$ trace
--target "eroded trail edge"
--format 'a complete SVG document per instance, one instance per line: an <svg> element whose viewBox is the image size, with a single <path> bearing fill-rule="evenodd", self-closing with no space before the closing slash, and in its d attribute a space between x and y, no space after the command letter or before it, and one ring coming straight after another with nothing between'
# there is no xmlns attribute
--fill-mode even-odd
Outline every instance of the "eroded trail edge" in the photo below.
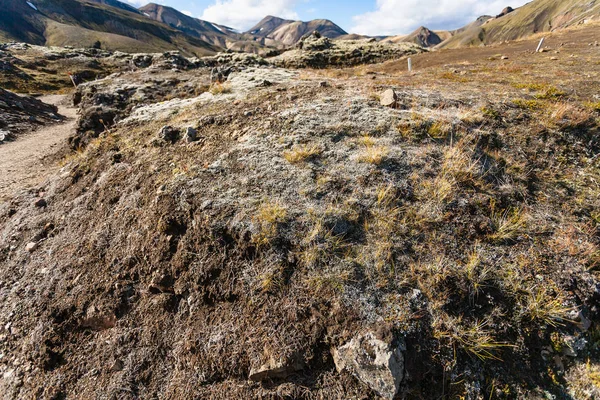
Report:
<svg viewBox="0 0 600 400"><path fill-rule="evenodd" d="M45 102L56 105L59 110L59 114L65 117L64 122L57 124L42 127L31 134L22 136L13 142L6 143L0 146L0 193L0 202L4 201L12 195L19 191L33 186L43 181L59 168L57 159L66 146L66 139L73 132L76 122L76 109L72 106L68 96L64 95L49 95L40 99Z"/></svg>

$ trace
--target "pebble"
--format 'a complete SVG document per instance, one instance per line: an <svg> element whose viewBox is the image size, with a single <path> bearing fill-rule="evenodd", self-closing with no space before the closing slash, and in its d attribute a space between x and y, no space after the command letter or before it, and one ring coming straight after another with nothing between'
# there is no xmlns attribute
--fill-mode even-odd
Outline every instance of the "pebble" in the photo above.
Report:
<svg viewBox="0 0 600 400"><path fill-rule="evenodd" d="M34 202L34 206L35 206L39 208L46 207L47 205L47 203L45 199L41 198L39 199L38 199Z"/></svg>
<svg viewBox="0 0 600 400"><path fill-rule="evenodd" d="M29 242L26 246L26 250L30 253L34 252L37 248L38 247L38 243L34 242Z"/></svg>

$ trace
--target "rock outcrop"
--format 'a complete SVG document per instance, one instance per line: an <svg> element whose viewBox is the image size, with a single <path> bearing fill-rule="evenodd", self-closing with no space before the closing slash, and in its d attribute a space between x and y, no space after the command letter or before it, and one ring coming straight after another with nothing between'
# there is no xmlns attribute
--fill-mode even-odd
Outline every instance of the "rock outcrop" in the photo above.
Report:
<svg viewBox="0 0 600 400"><path fill-rule="evenodd" d="M382 43L370 39L362 40L343 40L333 41L315 31L313 34L306 36L297 44L296 48L268 60L274 65L287 68L323 68L337 66L352 66L380 62L426 51L422 47L411 43Z"/></svg>
<svg viewBox="0 0 600 400"><path fill-rule="evenodd" d="M388 399L393 399L400 389L400 385L404 377L404 356L405 346L402 340L395 339L390 342L379 339L374 333L370 332L354 338L348 343L332 351L338 373L345 370L351 373L382 397Z"/></svg>
<svg viewBox="0 0 600 400"><path fill-rule="evenodd" d="M56 106L50 105L30 96L21 96L0 88L0 143L11 139L22 133L30 132L38 126L48 123L59 121L62 118L57 114L57 110Z"/></svg>

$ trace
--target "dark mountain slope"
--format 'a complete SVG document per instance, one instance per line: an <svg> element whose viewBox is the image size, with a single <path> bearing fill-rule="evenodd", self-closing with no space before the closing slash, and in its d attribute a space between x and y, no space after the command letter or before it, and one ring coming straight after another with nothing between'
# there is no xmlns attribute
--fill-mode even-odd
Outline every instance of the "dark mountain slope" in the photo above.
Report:
<svg viewBox="0 0 600 400"><path fill-rule="evenodd" d="M180 50L187 54L200 56L215 53L218 48L200 39L189 36L164 24L154 21L139 13L93 1L75 0L32 0L33 7L20 0L4 0L0 5L0 35L6 39L18 40L41 45L71 45L81 47L89 47L97 41L102 43L103 48L124 51L155 51Z"/></svg>

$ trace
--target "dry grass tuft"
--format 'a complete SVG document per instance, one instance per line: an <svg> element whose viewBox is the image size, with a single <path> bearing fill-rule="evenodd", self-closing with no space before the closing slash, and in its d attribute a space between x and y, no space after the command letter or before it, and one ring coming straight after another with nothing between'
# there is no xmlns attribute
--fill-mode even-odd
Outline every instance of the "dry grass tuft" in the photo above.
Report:
<svg viewBox="0 0 600 400"><path fill-rule="evenodd" d="M559 102L554 105L550 110L549 123L551 125L563 129L577 129L591 125L594 121L594 117L591 110L578 107L569 103Z"/></svg>
<svg viewBox="0 0 600 400"><path fill-rule="evenodd" d="M283 157L289 162L293 164L302 163L310 160L316 157L322 153L322 151L320 147L316 145L299 145L283 153Z"/></svg>
<svg viewBox="0 0 600 400"><path fill-rule="evenodd" d="M512 347L510 344L498 341L494 338L493 329L490 328L491 320L476 321L470 324L465 324L460 317L456 318L451 317L445 314L434 322L434 336L439 340L447 340L465 351L474 355L482 361L491 360L502 360L496 353L503 348Z"/></svg>
<svg viewBox="0 0 600 400"><path fill-rule="evenodd" d="M377 141L371 136L366 135L357 139L357 142L364 147L364 149L357 159L360 162L372 164L376 165L380 165L385 159L389 153L390 149L386 146L376 145Z"/></svg>
<svg viewBox="0 0 600 400"><path fill-rule="evenodd" d="M253 220L259 227L259 231L252 240L257 244L262 246L270 244L273 239L278 235L278 226L286 221L287 217L287 209L277 202L264 202L259 206L256 214L253 218Z"/></svg>
<svg viewBox="0 0 600 400"><path fill-rule="evenodd" d="M553 292L546 285L529 288L526 295L521 300L521 312L525 319L534 322L543 323L555 327L563 325L568 321L567 315L575 308L566 304L565 296L557 289Z"/></svg>
<svg viewBox="0 0 600 400"><path fill-rule="evenodd" d="M499 211L494 210L494 206L492 206L492 212L491 217L494 233L488 236L490 240L500 242L512 241L525 232L525 229L527 225L527 218L523 208L515 208Z"/></svg>
<svg viewBox="0 0 600 400"><path fill-rule="evenodd" d="M358 158L359 162L367 163L375 165L380 165L386 158L389 153L389 148L385 146L373 146L371 147L367 147Z"/></svg>
<svg viewBox="0 0 600 400"><path fill-rule="evenodd" d="M232 91L231 85L230 85L226 83L215 83L210 87L208 91L212 94L214 95L225 94L231 93Z"/></svg>
<svg viewBox="0 0 600 400"><path fill-rule="evenodd" d="M447 121L435 121L430 125L428 129L428 133L432 138L437 139L443 139L447 138L452 131L452 124Z"/></svg>
<svg viewBox="0 0 600 400"><path fill-rule="evenodd" d="M538 100L515 99L511 102L517 107L525 110L532 111L538 110L544 108L544 103Z"/></svg>

